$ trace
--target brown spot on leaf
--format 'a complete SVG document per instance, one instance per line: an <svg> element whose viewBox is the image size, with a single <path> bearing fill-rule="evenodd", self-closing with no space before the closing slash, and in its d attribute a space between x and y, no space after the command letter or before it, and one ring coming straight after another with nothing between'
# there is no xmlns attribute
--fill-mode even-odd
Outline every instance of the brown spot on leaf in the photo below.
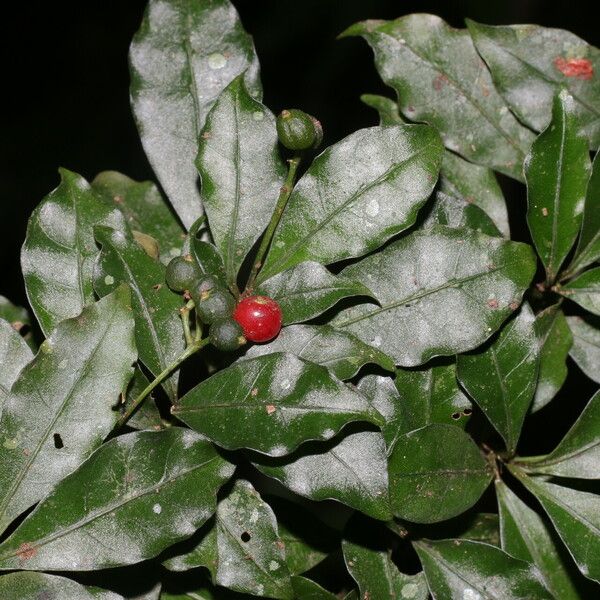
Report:
<svg viewBox="0 0 600 600"><path fill-rule="evenodd" d="M488 97L490 94L490 90L488 86L484 85L482 85L482 93L484 97Z"/></svg>
<svg viewBox="0 0 600 600"><path fill-rule="evenodd" d="M432 84L435 91L440 91L444 85L448 82L448 78L445 74L439 73L434 79Z"/></svg>
<svg viewBox="0 0 600 600"><path fill-rule="evenodd" d="M162 284L158 283L160 284L155 284L153 287L154 290L157 291L161 289L162 288Z"/></svg>
<svg viewBox="0 0 600 600"><path fill-rule="evenodd" d="M545 207L543 207L541 211L542 215L545 217L547 217L549 213L548 209Z"/></svg>
<svg viewBox="0 0 600 600"><path fill-rule="evenodd" d="M258 394L258 388L253 388L251 391L251 396L256 397Z"/></svg>
<svg viewBox="0 0 600 600"><path fill-rule="evenodd" d="M17 555L21 561L25 561L35 557L38 551L36 547L31 544L27 543L22 543L19 547L18 552L17 550Z"/></svg>
<svg viewBox="0 0 600 600"><path fill-rule="evenodd" d="M276 411L276 407L274 405L270 404L268 405L266 405L266 410L269 415Z"/></svg>
<svg viewBox="0 0 600 600"><path fill-rule="evenodd" d="M210 139L212 136L212 134L208 132L205 132L201 134L201 137L206 140Z"/></svg>
<svg viewBox="0 0 600 600"><path fill-rule="evenodd" d="M18 332L24 327L24 323L20 321L15 321L11 323L12 328Z"/></svg>
<svg viewBox="0 0 600 600"><path fill-rule="evenodd" d="M593 66L590 60L583 58L567 58L558 56L554 61L554 67L567 77L573 77L582 80L590 80L594 74Z"/></svg>
<svg viewBox="0 0 600 600"><path fill-rule="evenodd" d="M491 308L494 309L498 308L499 305L498 300L497 300L493 298L487 301L487 305Z"/></svg>
<svg viewBox="0 0 600 600"><path fill-rule="evenodd" d="M515 309L516 311L519 307L519 303L514 301L509 304L509 308L514 311Z"/></svg>
<svg viewBox="0 0 600 600"><path fill-rule="evenodd" d="M118 195L117 195L113 197L114 202L119 204L123 203L124 199L122 196Z"/></svg>

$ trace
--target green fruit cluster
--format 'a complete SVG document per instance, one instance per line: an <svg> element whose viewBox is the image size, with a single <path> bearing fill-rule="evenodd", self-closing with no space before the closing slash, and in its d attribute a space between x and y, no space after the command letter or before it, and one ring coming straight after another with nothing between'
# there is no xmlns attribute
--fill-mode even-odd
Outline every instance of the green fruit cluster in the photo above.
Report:
<svg viewBox="0 0 600 600"><path fill-rule="evenodd" d="M167 284L173 291L181 293L185 292L193 300L197 317L203 323L210 326L209 337L210 341L216 348L226 351L234 351L246 342L242 328L232 317L236 304L234 297L218 278L209 274L202 274L197 264L191 256L180 256L172 259L167 266L165 279Z"/></svg>

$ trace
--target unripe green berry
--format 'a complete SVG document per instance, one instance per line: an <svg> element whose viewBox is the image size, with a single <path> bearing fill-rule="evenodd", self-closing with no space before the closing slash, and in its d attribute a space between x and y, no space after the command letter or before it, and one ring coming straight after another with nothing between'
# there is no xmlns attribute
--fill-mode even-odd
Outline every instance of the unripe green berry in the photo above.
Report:
<svg viewBox="0 0 600 600"><path fill-rule="evenodd" d="M217 277L207 274L200 277L194 289L190 290L194 295L194 293L199 297L203 294L217 288L222 287L220 282Z"/></svg>
<svg viewBox="0 0 600 600"><path fill-rule="evenodd" d="M179 256L172 259L167 265L165 277L167 284L173 291L180 292L193 289L200 276L200 272L198 267L193 261L183 256Z"/></svg>
<svg viewBox="0 0 600 600"><path fill-rule="evenodd" d="M209 337L211 344L220 350L227 351L234 351L247 342L243 335L243 330L239 323L231 318L216 321L210 326Z"/></svg>
<svg viewBox="0 0 600 600"><path fill-rule="evenodd" d="M283 110L276 120L276 125L279 141L287 148L291 150L301 150L316 149L321 144L323 136L322 128L320 123L317 119L306 113L297 109L292 109L288 110Z"/></svg>
<svg viewBox="0 0 600 600"><path fill-rule="evenodd" d="M231 316L235 306L235 300L228 290L220 286L207 291L203 292L198 295L194 293L191 297L194 301L197 315L203 323L211 324L218 320L222 320Z"/></svg>

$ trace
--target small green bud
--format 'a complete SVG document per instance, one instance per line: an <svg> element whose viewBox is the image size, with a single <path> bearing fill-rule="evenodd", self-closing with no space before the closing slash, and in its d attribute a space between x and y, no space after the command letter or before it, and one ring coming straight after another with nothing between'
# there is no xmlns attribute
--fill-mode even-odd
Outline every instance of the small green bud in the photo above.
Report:
<svg viewBox="0 0 600 600"><path fill-rule="evenodd" d="M192 290L195 286L201 274L198 267L190 257L179 256L172 259L168 264L166 270L165 277L167 284L173 291L180 292L187 290Z"/></svg>
<svg viewBox="0 0 600 600"><path fill-rule="evenodd" d="M298 109L291 109L289 110L283 110L276 120L276 125L279 141L287 148L291 150L301 150L316 149L321 144L323 136L322 126L318 120L310 115Z"/></svg>
<svg viewBox="0 0 600 600"><path fill-rule="evenodd" d="M210 326L209 337L211 344L220 350L227 351L233 351L237 349L242 345L246 343L243 333L242 326L231 318L216 321Z"/></svg>

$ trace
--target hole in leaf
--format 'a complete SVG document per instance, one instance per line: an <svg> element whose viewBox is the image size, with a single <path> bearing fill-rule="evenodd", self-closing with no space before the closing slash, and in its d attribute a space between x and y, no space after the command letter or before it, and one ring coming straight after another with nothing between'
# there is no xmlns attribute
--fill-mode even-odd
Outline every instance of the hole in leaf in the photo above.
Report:
<svg viewBox="0 0 600 600"><path fill-rule="evenodd" d="M244 531L241 535L240 537L243 542L247 542L250 541L251 537L250 533L246 531Z"/></svg>
<svg viewBox="0 0 600 600"><path fill-rule="evenodd" d="M64 446L64 444L60 434L56 433L53 434L54 447L57 449L62 449Z"/></svg>
<svg viewBox="0 0 600 600"><path fill-rule="evenodd" d="M472 414L473 410L469 408L465 408L467 409L464 409L463 414L464 416L468 416Z"/></svg>
<svg viewBox="0 0 600 600"><path fill-rule="evenodd" d="M453 420L457 420L460 419L461 415L459 412L456 412L452 414L451 417Z"/></svg>

